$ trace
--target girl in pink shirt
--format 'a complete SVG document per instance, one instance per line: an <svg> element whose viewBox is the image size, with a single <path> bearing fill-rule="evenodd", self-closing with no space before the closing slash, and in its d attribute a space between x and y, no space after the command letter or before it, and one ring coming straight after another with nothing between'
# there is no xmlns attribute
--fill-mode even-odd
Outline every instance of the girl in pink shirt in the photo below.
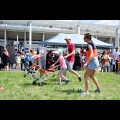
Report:
<svg viewBox="0 0 120 120"><path fill-rule="evenodd" d="M63 50L62 49L58 49L58 54L59 58L58 59L52 66L57 65L55 64L60 63L60 64L56 66L60 66L60 69L58 73L58 77L59 81L58 85L62 85L61 79L63 78L65 81L67 85L69 81L70 80L66 78L63 74L67 69L67 66L65 60L63 56Z"/></svg>

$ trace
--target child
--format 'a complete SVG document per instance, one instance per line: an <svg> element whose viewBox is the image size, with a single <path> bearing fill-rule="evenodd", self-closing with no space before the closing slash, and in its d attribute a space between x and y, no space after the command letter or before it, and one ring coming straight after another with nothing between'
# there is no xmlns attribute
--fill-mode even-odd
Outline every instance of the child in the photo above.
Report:
<svg viewBox="0 0 120 120"><path fill-rule="evenodd" d="M58 60L51 66L57 65L55 64L60 63L60 64L56 66L60 66L60 69L58 75L59 82L58 85L62 85L61 81L62 77L65 81L67 85L69 81L69 79L68 79L62 74L67 70L67 66L65 60L63 56L63 50L62 49L58 49L58 57L59 55Z"/></svg>

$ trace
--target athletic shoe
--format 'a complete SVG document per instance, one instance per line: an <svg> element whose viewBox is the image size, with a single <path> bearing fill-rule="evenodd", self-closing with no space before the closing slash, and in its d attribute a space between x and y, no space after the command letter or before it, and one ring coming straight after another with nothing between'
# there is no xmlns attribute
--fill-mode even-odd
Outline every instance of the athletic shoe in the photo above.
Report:
<svg viewBox="0 0 120 120"><path fill-rule="evenodd" d="M63 84L59 83L57 85L61 86Z"/></svg>
<svg viewBox="0 0 120 120"><path fill-rule="evenodd" d="M97 89L93 92L101 92L101 90L99 89Z"/></svg>
<svg viewBox="0 0 120 120"><path fill-rule="evenodd" d="M82 95L89 95L89 92L83 92L79 93Z"/></svg>
<svg viewBox="0 0 120 120"><path fill-rule="evenodd" d="M68 84L70 80L66 80L66 84Z"/></svg>
<svg viewBox="0 0 120 120"><path fill-rule="evenodd" d="M82 80L82 76L80 76L78 78L80 82Z"/></svg>

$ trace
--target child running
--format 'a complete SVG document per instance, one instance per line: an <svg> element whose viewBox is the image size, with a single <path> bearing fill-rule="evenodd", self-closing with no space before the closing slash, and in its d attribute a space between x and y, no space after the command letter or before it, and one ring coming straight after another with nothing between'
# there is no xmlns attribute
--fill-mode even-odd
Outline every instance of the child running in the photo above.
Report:
<svg viewBox="0 0 120 120"><path fill-rule="evenodd" d="M60 66L60 69L58 75L59 82L58 85L62 85L61 79L64 79L67 85L69 81L70 80L66 78L63 74L67 69L67 66L65 60L63 56L63 50L62 49L58 49L58 56L59 56L57 61L53 64L51 65L54 66L58 63L60 63L60 64L56 66Z"/></svg>

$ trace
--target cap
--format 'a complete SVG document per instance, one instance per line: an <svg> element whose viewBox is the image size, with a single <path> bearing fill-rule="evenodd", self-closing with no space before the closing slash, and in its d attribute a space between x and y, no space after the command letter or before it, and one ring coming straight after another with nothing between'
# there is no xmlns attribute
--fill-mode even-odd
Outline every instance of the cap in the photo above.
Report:
<svg viewBox="0 0 120 120"><path fill-rule="evenodd" d="M71 40L71 36L67 36L64 40Z"/></svg>
<svg viewBox="0 0 120 120"><path fill-rule="evenodd" d="M62 49L58 49L58 54L63 54L63 50Z"/></svg>

